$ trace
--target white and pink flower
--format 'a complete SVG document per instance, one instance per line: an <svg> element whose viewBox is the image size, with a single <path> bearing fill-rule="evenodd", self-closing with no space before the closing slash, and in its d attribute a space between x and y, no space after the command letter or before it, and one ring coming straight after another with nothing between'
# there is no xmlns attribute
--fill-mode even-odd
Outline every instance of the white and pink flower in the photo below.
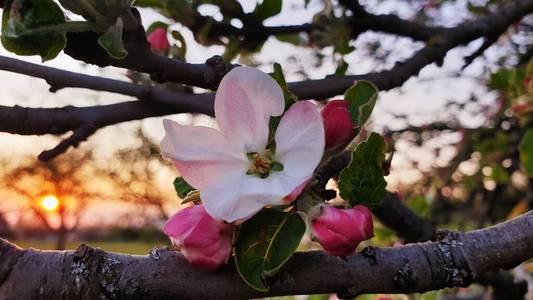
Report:
<svg viewBox="0 0 533 300"><path fill-rule="evenodd" d="M320 114L314 104L308 101L299 101L293 105L284 113L285 103L281 88L270 76L253 68L245 67L238 67L231 70L222 80L215 97L215 116L220 130L206 127L181 125L170 120L164 120L166 135L161 144L161 149L164 156L172 160L185 180L192 186L200 191L202 201L209 215L218 220L233 222L248 219L265 206L286 204L295 199L312 176L323 155L325 143L323 122ZM275 146L269 149L269 119L283 114L274 136Z"/></svg>

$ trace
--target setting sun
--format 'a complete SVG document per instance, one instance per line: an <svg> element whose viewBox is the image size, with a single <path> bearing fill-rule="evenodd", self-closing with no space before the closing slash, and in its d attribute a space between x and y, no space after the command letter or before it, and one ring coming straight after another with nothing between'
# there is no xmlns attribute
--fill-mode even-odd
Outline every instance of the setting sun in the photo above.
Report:
<svg viewBox="0 0 533 300"><path fill-rule="evenodd" d="M52 195L48 195L48 196L43 197L39 203L41 207L47 211L56 211L59 205L59 200L56 196Z"/></svg>

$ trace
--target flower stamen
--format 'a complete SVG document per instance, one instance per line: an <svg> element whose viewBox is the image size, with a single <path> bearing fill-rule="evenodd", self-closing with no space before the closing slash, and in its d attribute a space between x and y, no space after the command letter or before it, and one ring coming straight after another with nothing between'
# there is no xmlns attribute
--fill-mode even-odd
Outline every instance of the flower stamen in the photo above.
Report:
<svg viewBox="0 0 533 300"><path fill-rule="evenodd" d="M249 168L246 174L259 177L260 178L267 178L271 171L279 171L283 170L283 165L280 163L273 160L273 154L268 148L264 153L260 153L254 152L247 153L247 156L251 163Z"/></svg>

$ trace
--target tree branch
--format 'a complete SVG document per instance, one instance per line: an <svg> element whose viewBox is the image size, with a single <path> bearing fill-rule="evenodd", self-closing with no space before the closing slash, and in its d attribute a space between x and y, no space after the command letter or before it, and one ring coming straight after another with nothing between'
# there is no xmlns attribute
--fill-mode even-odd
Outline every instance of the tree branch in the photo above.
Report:
<svg viewBox="0 0 533 300"><path fill-rule="evenodd" d="M458 46L466 44L480 37L492 36L498 32L503 32L509 25L518 21L533 10L533 0L521 0L508 3L492 14L447 30L429 40L426 46L417 52L408 60L396 64L393 68L389 70L361 75L341 76L333 76L318 80L311 80L290 84L288 88L303 99L314 98L326 98L341 94L357 80L368 80L374 83L381 90L388 90L400 86L411 77L416 75L426 66L433 63L441 64L448 51Z"/></svg>
<svg viewBox="0 0 533 300"><path fill-rule="evenodd" d="M209 60L204 64L192 64L169 58L152 52L145 35L145 31L142 25L139 12L133 8L132 12L137 19L135 24L128 24L123 33L123 41L125 49L128 51L128 56L123 59L114 59L110 57L104 49L99 46L98 41L99 35L95 32L71 32L67 33L67 44L64 52L75 59L102 67L107 66L112 66L130 69L150 74L151 78L158 82L170 81L199 87L212 89L216 88L224 74L229 70L230 66L225 63L221 59ZM136 20L127 20L133 22Z"/></svg>
<svg viewBox="0 0 533 300"><path fill-rule="evenodd" d="M369 13L363 10L358 13L354 13L354 17L350 21L353 29L352 36L356 37L361 33L367 30L369 30L402 36L411 38L416 41L426 41L435 36L445 33L448 29L445 27L436 26L434 27L417 23L415 22L405 20L393 14L385 14L377 15Z"/></svg>
<svg viewBox="0 0 533 300"><path fill-rule="evenodd" d="M493 36L499 32L503 32L509 25L518 21L533 10L533 0L519 0L504 5L492 14L471 22L467 22L454 28L427 27L402 20L392 15L384 15L380 16L366 15L359 21L370 29L377 30L394 28L396 34L411 36L416 39L428 40L427 46L403 63L399 63L391 70L363 75L341 76L334 76L319 80L309 80L290 84L289 88L298 96L303 99L318 99L331 97L342 93L357 80L367 79L373 82L382 90L388 90L399 86L412 76L416 76L422 68L429 64L442 61L449 50L472 41L481 37ZM69 33L65 53L76 59L101 66L113 66L132 69L150 74L153 79L160 82L171 81L201 87L215 89L222 77L231 67L219 59L209 61L205 64L191 64L178 61L152 53L149 48L142 25L138 22L136 30L124 32L124 42L129 54L124 60L111 59L104 50L97 46L97 34L92 32L74 33ZM138 12L134 11L139 19Z"/></svg>
<svg viewBox="0 0 533 300"><path fill-rule="evenodd" d="M111 92L136 97L145 103L141 105L134 105L124 104L114 113L121 114L130 114L147 117L182 112L199 113L214 116L213 105L214 98L212 94L193 94L177 91L173 91L156 86L140 85L122 81L77 73L31 63L11 58L0 56L0 70L4 70L43 79L50 83L50 91L55 92L60 89L69 87ZM91 107L81 110L74 107L68 107L56 109L29 109L17 107L11 108L0 105L0 131L23 134L63 133L74 129L73 134L58 145L53 149L40 153L39 159L47 161L67 151L70 146L76 146L102 127L109 125L104 116L111 117L120 122L131 119L128 115L118 116L112 113L100 114L108 109L115 109L119 106L97 106L93 107L99 114L93 114ZM148 109L146 113L137 111L137 108L146 108L150 103L153 109ZM20 126L21 120L25 120L24 126ZM49 132L41 132L44 128L48 128ZM122 109L127 106L134 109ZM58 123L49 123L55 119Z"/></svg>
<svg viewBox="0 0 533 300"><path fill-rule="evenodd" d="M48 161L67 151L69 147L77 147L81 142L86 140L90 136L96 132L97 128L93 125L89 124L85 124L74 130L73 134L69 137L60 142L57 146L50 150L44 151L37 157L43 161Z"/></svg>
<svg viewBox="0 0 533 300"><path fill-rule="evenodd" d="M265 294L248 288L240 278L233 265L229 265L214 273L205 273L192 268L178 252L154 248L149 256L137 256L109 253L82 245L75 251L56 252L21 249L4 240L0 240L0 297L27 299L40 297L51 298L74 299L118 298L140 299L148 296L159 299L242 299L281 295L324 293L339 293L352 296L365 293L398 293L421 292L455 286L468 286L472 280L489 271L515 266L533 256L533 211L514 219L486 229L463 233L449 232L436 241L391 248L371 248L343 260L318 252L297 253L271 282L272 289ZM195 282L202 282L202 288L198 288Z"/></svg>
<svg viewBox="0 0 533 300"><path fill-rule="evenodd" d="M80 107L68 106L60 108L28 108L17 106L12 107L0 106L0 131L23 135L62 134L74 129L74 134L61 143L52 150L43 152L40 156L41 159L48 160L62 153L67 150L69 146L73 146L85 139L96 130L112 124L158 116L169 115L167 114L190 112L188 108L179 109L175 106L159 105L145 101L133 101L107 105L84 107Z"/></svg>
<svg viewBox="0 0 533 300"><path fill-rule="evenodd" d="M185 112L200 113L212 116L214 115L213 106L213 95L207 94L199 95L162 88L157 86L141 85L128 82L83 74L62 70L56 68L35 64L12 58L0 56L0 70L8 71L46 80L50 87L52 93L64 88L83 88L98 91L105 91L135 97L141 100L151 101L174 107L178 110Z"/></svg>
<svg viewBox="0 0 533 300"><path fill-rule="evenodd" d="M496 13L445 31L428 42L426 47L420 50L405 62L396 64L392 69L363 75L343 76L334 76L319 80L308 80L289 84L289 89L301 99L322 99L341 94L357 80L370 80L381 90L387 90L400 86L412 76L416 75L424 67L429 64L442 61L449 50L480 37L492 37L533 10L533 0L518 0L505 5ZM138 24L136 32L125 32L125 43L130 54L125 60L114 60L108 57L104 50L95 46L96 34L91 32L81 33L71 38L65 51L75 58L100 65L113 65L121 67L137 66L137 70L150 73L158 78L200 86L211 86L220 79L231 66L225 64L219 58L211 59L208 64L191 65L154 54L149 50L142 26ZM99 123L107 125L130 120L179 112L196 112L213 115L213 94L190 95L185 93L181 94L153 87L148 92L146 87L123 82L77 74L59 70L41 69L33 69L33 65L26 65L31 67L21 73L40 76L60 87L67 86L62 75L58 80L51 75L60 73L74 77L71 81L66 81L70 86L83 87L129 93L141 98L155 99L162 103L173 104L165 114L160 108L151 108L146 112L138 112L139 105L129 106L136 108L121 110L119 117L114 112L108 113L109 106L97 110L105 111L104 115L109 116L109 120L98 118ZM66 108L53 110L25 109L17 107L11 109L0 106L0 121L8 121L0 124L0 131L27 134L61 133L79 128L66 126L69 122L63 123L62 130L58 130L55 126L45 127L30 120L31 126L24 125L21 129L19 120L10 117L11 110L16 109L20 117L21 109L27 114L38 115L44 112L50 113L49 119L60 119L64 121L73 117L60 115ZM15 69L9 64L14 62L4 59L5 67ZM45 124L51 124L41 115L38 119ZM78 51L82 50L83 56L73 50L73 44ZM74 116L74 120L81 120L80 116ZM193 97L202 100L194 102ZM82 82L89 79L88 85ZM130 87L134 91L127 91ZM24 115L24 119L29 119Z"/></svg>
<svg viewBox="0 0 533 300"><path fill-rule="evenodd" d="M404 239L407 243L414 242L419 242L431 240L435 238L437 232L435 226L428 221L420 217L413 212L406 206L403 203L396 194L389 193L382 201L378 207L374 208L372 212L379 218L381 223L395 231L400 238Z"/></svg>

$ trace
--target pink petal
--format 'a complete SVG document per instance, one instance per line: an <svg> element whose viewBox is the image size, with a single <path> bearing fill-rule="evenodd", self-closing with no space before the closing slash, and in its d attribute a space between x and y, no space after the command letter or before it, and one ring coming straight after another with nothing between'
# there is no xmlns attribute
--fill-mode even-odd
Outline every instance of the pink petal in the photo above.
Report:
<svg viewBox="0 0 533 300"><path fill-rule="evenodd" d="M215 99L215 113L218 125L222 132L232 141L244 146L244 152L262 152L267 142L269 131L269 120L271 116L278 116L282 114L284 110L284 100L282 91L278 84L268 75L256 69L247 67L238 67L231 70L222 80L217 91Z"/></svg>
<svg viewBox="0 0 533 300"><path fill-rule="evenodd" d="M227 261L231 255L234 226L222 222L218 222L208 215L205 209L202 205L194 205L181 210L170 218L165 225L163 229L165 233L169 236L173 244L177 246L190 263L207 270L214 270Z"/></svg>
<svg viewBox="0 0 533 300"><path fill-rule="evenodd" d="M163 28L158 28L154 30L147 36L147 39L151 46L151 50L162 54L166 54L170 47L170 45L167 36L167 30Z"/></svg>
<svg viewBox="0 0 533 300"><path fill-rule="evenodd" d="M184 126L170 120L163 120L166 134L161 143L161 150L164 156L172 160L185 180L194 187L200 190L209 185L214 181L218 180L226 174L233 172L242 172L248 167L248 161L244 152L236 150L235 144L230 142L218 131L212 128L197 126Z"/></svg>
<svg viewBox="0 0 533 300"><path fill-rule="evenodd" d="M314 234L317 238L320 243L323 247L335 249L335 248L344 247L353 243L344 236L333 230L327 224L320 222L316 221L312 223L312 229Z"/></svg>
<svg viewBox="0 0 533 300"><path fill-rule="evenodd" d="M322 118L314 104L308 101L300 101L293 105L283 116L277 129L275 137L276 145L276 159L284 165L284 171L288 176L299 177L310 177L319 163L323 155L325 143L324 130Z"/></svg>
<svg viewBox="0 0 533 300"><path fill-rule="evenodd" d="M200 205L185 208L179 211L170 217L165 224L163 228L164 233L169 236L180 239L189 235L196 225L199 219L205 215L205 210Z"/></svg>

